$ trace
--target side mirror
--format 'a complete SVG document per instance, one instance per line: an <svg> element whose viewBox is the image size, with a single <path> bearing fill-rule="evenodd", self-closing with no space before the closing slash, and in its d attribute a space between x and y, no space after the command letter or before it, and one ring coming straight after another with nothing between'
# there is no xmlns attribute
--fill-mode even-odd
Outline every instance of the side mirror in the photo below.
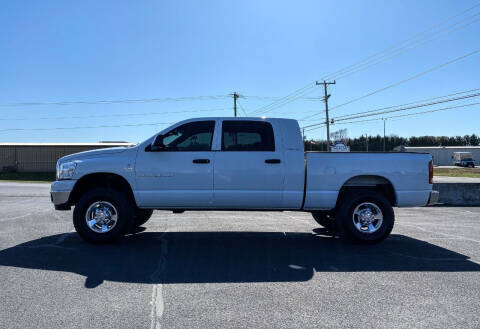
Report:
<svg viewBox="0 0 480 329"><path fill-rule="evenodd" d="M151 145L151 151L161 151L165 149L165 144L164 146L163 140L164 136L162 135L157 135L154 140L152 144Z"/></svg>

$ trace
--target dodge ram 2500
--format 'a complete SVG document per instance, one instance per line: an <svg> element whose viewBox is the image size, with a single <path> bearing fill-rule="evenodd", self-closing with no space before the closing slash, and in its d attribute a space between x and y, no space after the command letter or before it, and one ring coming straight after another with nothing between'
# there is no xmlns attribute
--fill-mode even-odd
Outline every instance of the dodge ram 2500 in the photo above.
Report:
<svg viewBox="0 0 480 329"><path fill-rule="evenodd" d="M197 118L179 122L134 147L122 147L88 151L61 157L57 163L57 179L51 186L51 198L57 210L68 210L74 205L73 220L76 231L85 239L92 242L108 242L145 223L156 209L171 210L175 213L187 210L242 210L301 211L310 212L318 223L346 238L369 243L379 242L389 236L394 224L393 206L401 207L424 206L438 201L438 192L432 190L433 169L431 156L427 154L397 153L342 153L304 152L303 141L298 124L295 120L274 118Z"/></svg>

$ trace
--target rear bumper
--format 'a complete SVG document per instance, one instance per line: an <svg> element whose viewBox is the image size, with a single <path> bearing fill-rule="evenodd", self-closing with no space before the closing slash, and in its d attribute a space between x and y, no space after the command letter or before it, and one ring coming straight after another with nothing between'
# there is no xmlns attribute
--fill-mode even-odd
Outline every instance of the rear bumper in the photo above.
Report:
<svg viewBox="0 0 480 329"><path fill-rule="evenodd" d="M429 199L428 200L427 205L433 205L437 203L438 203L439 197L439 192L437 191L432 190L430 193Z"/></svg>

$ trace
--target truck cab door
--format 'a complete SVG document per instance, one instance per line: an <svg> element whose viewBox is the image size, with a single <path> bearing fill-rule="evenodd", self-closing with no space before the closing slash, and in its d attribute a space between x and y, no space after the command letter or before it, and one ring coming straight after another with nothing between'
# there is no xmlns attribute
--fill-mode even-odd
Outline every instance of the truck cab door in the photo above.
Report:
<svg viewBox="0 0 480 329"><path fill-rule="evenodd" d="M140 150L137 156L136 167L136 189L135 194L137 202L140 207L162 208L208 208L212 206L213 198L213 176L214 154L212 147L215 125L215 120L206 120L186 123L174 128L162 136L163 144L162 149L153 151L150 146Z"/></svg>
<svg viewBox="0 0 480 329"><path fill-rule="evenodd" d="M276 141L272 124L266 121L244 120L223 120L221 134L221 149L216 152L214 175L214 207L221 209L269 209L282 208L284 176L284 164L283 153L280 146Z"/></svg>

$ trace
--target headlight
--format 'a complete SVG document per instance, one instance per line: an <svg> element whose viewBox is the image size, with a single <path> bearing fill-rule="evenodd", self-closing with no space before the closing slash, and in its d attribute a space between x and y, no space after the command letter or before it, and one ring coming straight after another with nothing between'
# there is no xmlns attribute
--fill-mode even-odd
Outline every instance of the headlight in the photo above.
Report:
<svg viewBox="0 0 480 329"><path fill-rule="evenodd" d="M58 180L67 179L72 179L73 176L75 172L76 164L75 162L67 162L63 163L57 164L57 171L56 176Z"/></svg>

